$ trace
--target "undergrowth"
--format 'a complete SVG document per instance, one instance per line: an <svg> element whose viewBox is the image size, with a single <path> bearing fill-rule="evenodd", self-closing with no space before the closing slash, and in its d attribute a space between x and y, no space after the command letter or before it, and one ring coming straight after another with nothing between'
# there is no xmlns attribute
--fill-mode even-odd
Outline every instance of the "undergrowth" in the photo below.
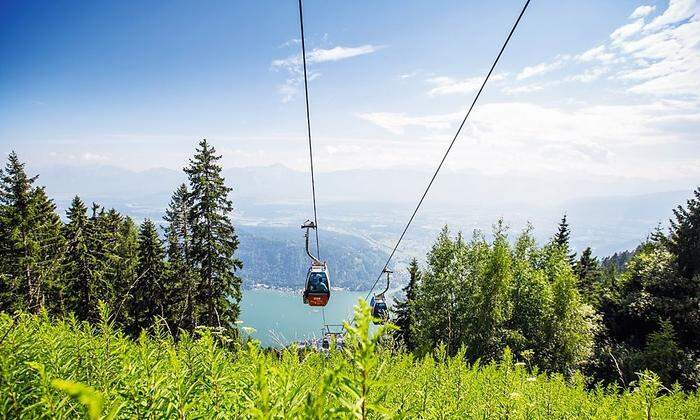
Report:
<svg viewBox="0 0 700 420"><path fill-rule="evenodd" d="M700 395L664 388L652 372L641 373L635 387L628 390L596 387L590 391L583 376L546 375L515 361L507 350L500 362L468 365L463 362L463 353L449 358L441 349L428 357L418 359L409 354L382 349L378 342L389 326L370 333L371 318L367 304L361 301L356 314L356 325L348 327L348 341L344 350L333 350L328 354L288 349L280 353L262 350L254 343L241 344L228 341L216 332L204 329L195 337L185 335L174 341L163 327L132 341L107 323L91 325L70 320L51 320L44 316L0 314L0 418L220 418L505 418L528 419L551 418L672 418L687 419L700 418Z"/></svg>

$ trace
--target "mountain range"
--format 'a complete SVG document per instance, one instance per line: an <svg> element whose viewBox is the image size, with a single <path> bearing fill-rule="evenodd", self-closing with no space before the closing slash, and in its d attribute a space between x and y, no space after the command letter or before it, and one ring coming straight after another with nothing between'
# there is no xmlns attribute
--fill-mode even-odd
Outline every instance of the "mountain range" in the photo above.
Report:
<svg viewBox="0 0 700 420"><path fill-rule="evenodd" d="M627 178L583 177L579 180L563 179L552 175L546 182L510 175L485 175L472 172L455 172L446 170L438 178L394 259L399 267L413 257L422 258L442 226L447 225L468 235L476 228L487 233L500 217L511 227L512 237L531 222L537 240L545 241L553 234L562 215L566 212L572 231L572 246L579 251L589 245L601 257L623 250L632 249L660 224L665 225L674 207L689 198L694 187L692 180L670 183ZM379 262L393 247L429 178L430 172L406 168L336 171L317 174L318 211L323 243L329 259L339 259L332 267L336 285L351 289L362 288L364 279L377 276L369 271L382 269ZM244 271L247 285L259 283L280 287L297 288L305 270L300 224L312 216L308 174L279 165L263 167L228 168L223 171L227 184L233 188L232 197L236 209L233 218L241 237L240 255L246 264ZM173 190L186 179L182 171L160 168L138 172L110 166L56 166L30 169L30 173L40 173L39 181L56 200L59 210L64 210L76 193L88 202L95 201L107 207L112 207L139 220L146 218L160 220Z"/></svg>

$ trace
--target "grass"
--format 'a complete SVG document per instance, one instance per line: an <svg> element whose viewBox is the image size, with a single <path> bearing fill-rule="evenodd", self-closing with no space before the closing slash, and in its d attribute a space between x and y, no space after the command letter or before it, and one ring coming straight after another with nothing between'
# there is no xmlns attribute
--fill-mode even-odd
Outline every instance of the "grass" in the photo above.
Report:
<svg viewBox="0 0 700 420"><path fill-rule="evenodd" d="M641 374L635 388L623 391L598 387L589 391L582 376L546 375L513 360L508 351L498 363L466 365L459 357L447 357L440 349L432 356L416 360L412 355L380 349L379 340L386 327L374 334L369 333L370 318L366 304L361 303L357 316L357 326L349 329L349 344L344 351L333 351L329 354L262 351L255 343L240 344L230 342L211 331L203 330L195 337L184 336L176 343L163 328L132 341L105 323L93 326L71 320L52 320L45 316L20 315L16 318L0 313L0 418L265 418L511 418L520 419L567 418L700 419L700 395L662 387L655 375L649 372Z"/></svg>

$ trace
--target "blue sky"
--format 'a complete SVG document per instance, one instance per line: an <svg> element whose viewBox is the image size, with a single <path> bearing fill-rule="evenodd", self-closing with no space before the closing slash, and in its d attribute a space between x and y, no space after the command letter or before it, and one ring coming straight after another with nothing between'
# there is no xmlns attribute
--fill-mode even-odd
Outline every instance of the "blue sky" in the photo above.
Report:
<svg viewBox="0 0 700 420"><path fill-rule="evenodd" d="M4 0L0 6L0 153L15 149L31 164L112 165L136 169L183 166L199 138L212 139L228 166L254 166L280 163L303 171L307 164L303 99L299 92L297 1L118 1L70 2ZM687 179L700 179L700 5L694 0L648 1L607 0L577 1L533 0L471 120L448 162L448 169L527 176L623 176L653 181L663 180L689 187ZM305 1L305 16L310 63L312 120L319 170L396 167L433 168L451 137L479 83L523 4L519 1Z"/></svg>

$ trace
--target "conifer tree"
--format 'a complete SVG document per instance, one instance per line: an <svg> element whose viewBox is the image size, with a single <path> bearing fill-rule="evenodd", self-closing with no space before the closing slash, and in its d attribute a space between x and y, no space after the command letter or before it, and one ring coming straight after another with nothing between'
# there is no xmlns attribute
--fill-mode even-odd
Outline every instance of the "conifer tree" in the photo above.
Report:
<svg viewBox="0 0 700 420"><path fill-rule="evenodd" d="M190 205L188 221L192 232L189 260L199 276L196 297L197 311L200 325L233 327L239 315L239 304L241 297L241 280L236 274L236 270L242 268L242 263L234 255L239 243L230 219L233 209L232 203L228 198L231 188L227 187L221 174L222 169L218 162L222 156L217 156L215 150L205 139L200 142L194 157L185 171L188 176L190 189L189 199Z"/></svg>
<svg viewBox="0 0 700 420"><path fill-rule="evenodd" d="M406 347L409 351L415 348L411 333L412 323L412 307L415 303L417 287L421 275L417 260L413 258L410 263L408 268L409 274L409 283L403 288L404 300L396 300L394 307L395 317L394 324L399 327L395 335Z"/></svg>
<svg viewBox="0 0 700 420"><path fill-rule="evenodd" d="M114 250L116 258L113 272L114 278L113 286L115 295L115 301L112 309L114 318L118 324L127 326L133 324L133 319L128 311L131 304L131 291L136 285L137 278L138 254L138 238L139 232L137 227L130 217L124 217L119 227L118 241Z"/></svg>
<svg viewBox="0 0 700 420"><path fill-rule="evenodd" d="M678 266L679 273L687 279L692 279L697 276L700 276L700 187L694 191L694 197L687 201L686 209L680 206L673 210L675 217L671 221L669 248L674 255Z"/></svg>
<svg viewBox="0 0 700 420"><path fill-rule="evenodd" d="M191 231L188 220L190 208L189 203L189 193L186 185L182 184L174 193L164 218L168 224L164 227L167 243L167 254L169 266L168 280L165 284L165 293L168 307L166 317L170 323L176 327L175 333L179 328L191 332L194 327L194 304L193 300L197 279L190 260L190 251Z"/></svg>
<svg viewBox="0 0 700 420"><path fill-rule="evenodd" d="M63 261L63 275L66 282L63 299L66 303L66 309L74 314L79 320L87 320L93 308L96 308L99 297L94 284L92 269L95 265L94 256L88 248L89 238L87 208L81 199L76 195L66 213L67 221L62 231L66 241L66 251Z"/></svg>
<svg viewBox="0 0 700 420"><path fill-rule="evenodd" d="M581 294L587 302L593 304L597 302L598 297L598 290L601 273L600 265L596 257L592 255L592 249L588 246L582 253L580 258L575 265L574 271L578 278L578 287Z"/></svg>
<svg viewBox="0 0 700 420"><path fill-rule="evenodd" d="M121 279L119 270L121 257L118 253L118 248L120 243L121 227L124 218L114 208L107 211L101 211L96 222L97 231L95 235L96 239L95 243L96 247L95 254L96 258L100 261L102 268L102 287L104 291L101 300L108 304L111 310L115 310L119 297L117 296L118 290L122 285L123 280Z"/></svg>
<svg viewBox="0 0 700 420"><path fill-rule="evenodd" d="M165 276L165 264L163 247L154 223L147 219L141 224L138 240L138 264L136 272L137 278L135 285L131 290L130 308L129 312L133 322L129 330L133 335L137 335L141 330L150 326L156 316L163 316L164 312L163 297L163 286L162 282Z"/></svg>
<svg viewBox="0 0 700 420"><path fill-rule="evenodd" d="M576 252L571 252L570 243L570 228L567 219L567 215L565 212L558 227L558 231L554 236L552 240L555 244L563 249L568 257L571 266L573 269L575 262Z"/></svg>
<svg viewBox="0 0 700 420"><path fill-rule="evenodd" d="M5 170L0 173L0 270L0 309L22 309L34 312L40 310L45 301L45 285L56 272L56 260L59 254L57 246L60 239L57 230L60 225L60 221L55 213L55 207L46 195L44 189L33 185L38 176L31 177L27 175L24 164L19 159L16 153L11 152Z"/></svg>
<svg viewBox="0 0 700 420"><path fill-rule="evenodd" d="M4 288L6 302L2 309L29 309L32 305L32 296L36 294L35 290L37 286L36 259L36 252L39 245L32 239L30 222L34 217L35 208L32 195L33 185L37 177L30 177L26 174L25 165L21 163L16 153L11 151L1 180L0 201L2 209L2 249L3 266L7 284Z"/></svg>
<svg viewBox="0 0 700 420"><path fill-rule="evenodd" d="M62 234L63 223L56 211L56 205L46 194L44 187L35 188L34 195L36 209L35 236L39 245L38 270L41 289L41 306L47 309L52 313L63 313L63 303L60 298L63 281L61 277L61 261L65 246L65 241Z"/></svg>
<svg viewBox="0 0 700 420"><path fill-rule="evenodd" d="M87 319L95 322L100 319L99 308L99 300L111 306L115 298L110 275L110 268L113 258L110 241L110 234L108 225L107 214L102 206L93 202L90 212L90 215L85 226L85 234L86 248L89 255L86 261L89 263L88 268L90 275L90 287L93 298L91 299L87 309Z"/></svg>

